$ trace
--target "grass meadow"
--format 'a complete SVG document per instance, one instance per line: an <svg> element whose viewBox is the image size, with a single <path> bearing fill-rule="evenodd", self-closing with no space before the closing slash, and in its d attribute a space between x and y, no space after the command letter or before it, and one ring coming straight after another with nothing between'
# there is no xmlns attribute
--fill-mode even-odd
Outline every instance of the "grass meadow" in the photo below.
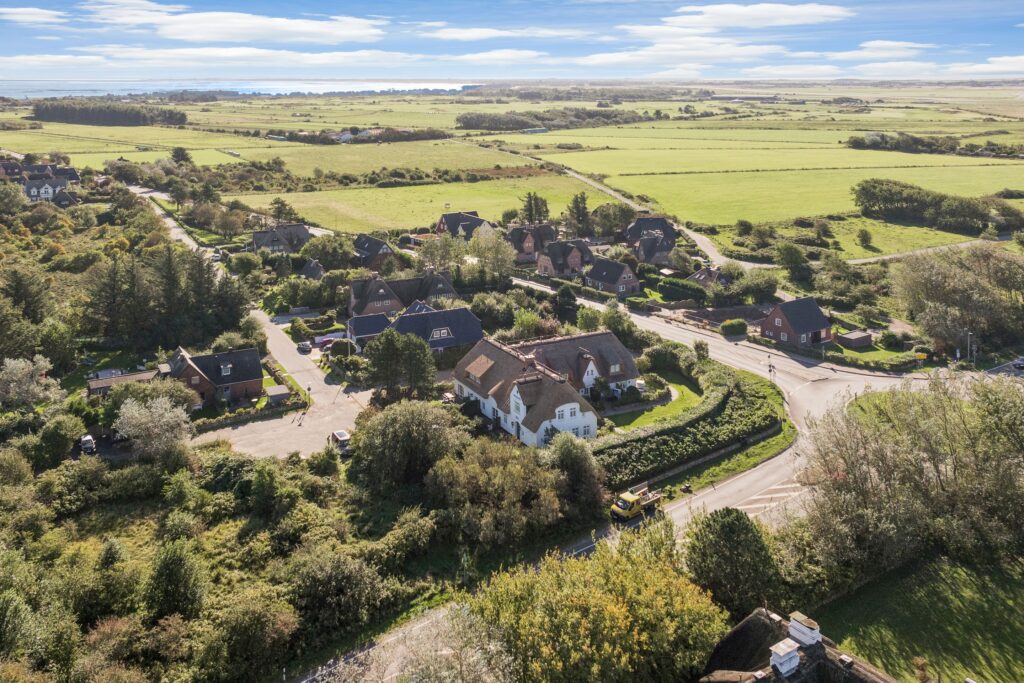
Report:
<svg viewBox="0 0 1024 683"><path fill-rule="evenodd" d="M942 681L963 681L967 676L979 681L1004 682L1024 680L1024 622L1016 616L1016 607L1024 601L1024 564L1019 561L998 569L972 567L943 559L937 559L890 573L813 614L824 634L835 641L841 650L856 654L903 681L915 682L912 664L913 657L924 656L930 664L932 677L940 675Z"/></svg>
<svg viewBox="0 0 1024 683"><path fill-rule="evenodd" d="M547 200L553 215L560 214L574 194L583 191L589 193L593 207L607 199L592 188L572 178L558 175L542 175L527 178L491 180L474 183L454 183L388 188L362 188L330 190L306 193L245 195L227 196L225 200L237 198L254 207L267 207L274 198L280 196L289 202L302 216L327 228L349 232L365 232L377 229L410 228L432 225L444 211L477 210L481 216L496 220L505 209L519 207L527 191L537 192Z"/></svg>

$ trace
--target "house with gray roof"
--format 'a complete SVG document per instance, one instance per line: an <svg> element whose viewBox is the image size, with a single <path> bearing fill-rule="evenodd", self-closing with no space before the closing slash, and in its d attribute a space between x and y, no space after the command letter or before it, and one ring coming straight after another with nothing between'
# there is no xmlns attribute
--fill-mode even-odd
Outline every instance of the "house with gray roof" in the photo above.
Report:
<svg viewBox="0 0 1024 683"><path fill-rule="evenodd" d="M534 359L556 373L564 377L581 395L589 395L596 381L602 379L616 395L636 384L639 374L633 355L612 332L604 330L593 332L520 343L510 346L515 350Z"/></svg>
<svg viewBox="0 0 1024 683"><path fill-rule="evenodd" d="M520 263L536 262L539 254L547 244L557 239L557 230L551 224L538 224L513 227L508 233L507 238L516 251L516 261Z"/></svg>
<svg viewBox="0 0 1024 683"><path fill-rule="evenodd" d="M597 431L597 412L566 377L550 369L535 357L491 339L482 339L460 360L453 372L456 395L461 399L478 401L482 415L529 446L544 447L558 432L570 432L582 438L593 438Z"/></svg>
<svg viewBox="0 0 1024 683"><path fill-rule="evenodd" d="M451 212L442 214L435 226L435 232L441 234L446 233L455 238L469 241L476 230L482 227L494 228L490 222L480 217L477 211L468 211L466 212Z"/></svg>
<svg viewBox="0 0 1024 683"><path fill-rule="evenodd" d="M666 265L669 261L669 255L675 245L675 241L665 237L661 232L651 231L646 233L637 241L633 251L639 262L657 265Z"/></svg>
<svg viewBox="0 0 1024 683"><path fill-rule="evenodd" d="M412 334L424 340L434 352L439 352L450 348L471 346L484 337L480 321L467 306L449 309L437 309L417 300L393 320L383 313L378 313L356 316L348 320L346 337L353 341L361 351L368 342L389 328L401 334Z"/></svg>
<svg viewBox="0 0 1024 683"><path fill-rule="evenodd" d="M393 254L393 248L385 241L366 234L358 234L354 241L354 249L356 253L355 265L375 271L379 270L385 259Z"/></svg>
<svg viewBox="0 0 1024 683"><path fill-rule="evenodd" d="M811 296L782 302L773 307L760 323L760 336L772 339L781 343L804 347L832 341L832 328L831 323Z"/></svg>
<svg viewBox="0 0 1024 683"><path fill-rule="evenodd" d="M282 224L263 230L253 232L250 248L254 252L265 249L273 253L298 253L313 236L308 227L301 223Z"/></svg>
<svg viewBox="0 0 1024 683"><path fill-rule="evenodd" d="M595 257L592 266L584 273L584 281L587 286L600 291L614 293L621 297L630 296L640 290L640 283L628 264L603 257Z"/></svg>
<svg viewBox="0 0 1024 683"><path fill-rule="evenodd" d="M721 269L717 267L704 267L685 278L686 280L694 283L706 289L710 289L713 285L728 286L731 282L730 278L722 273Z"/></svg>
<svg viewBox="0 0 1024 683"><path fill-rule="evenodd" d="M662 235L665 239L674 243L678 237L678 232L670 221L664 216L638 215L634 221L619 234L619 238L633 246L647 233L653 232Z"/></svg>
<svg viewBox="0 0 1024 683"><path fill-rule="evenodd" d="M537 257L537 273L548 277L571 278L581 273L585 268L593 263L594 256L588 243L582 239L553 241L546 244Z"/></svg>
<svg viewBox="0 0 1024 683"><path fill-rule="evenodd" d="M255 347L195 356L180 347L169 361L170 376L182 382L197 394L196 409L221 402L237 403L259 397L263 394L262 379L262 360L259 352Z"/></svg>
<svg viewBox="0 0 1024 683"><path fill-rule="evenodd" d="M67 189L69 181L65 178L59 178L49 177L45 178L25 181L23 188L26 196L31 202L36 202L43 201L52 202L56 195L61 191Z"/></svg>
<svg viewBox="0 0 1024 683"><path fill-rule="evenodd" d="M322 264L317 259L307 259L297 274L302 277L307 279L316 280L322 279L326 271Z"/></svg>
<svg viewBox="0 0 1024 683"><path fill-rule="evenodd" d="M349 315L354 316L372 313L396 314L418 301L430 303L439 299L454 298L456 293L448 274L429 271L415 278L386 280L377 275L372 277L354 280L350 283Z"/></svg>

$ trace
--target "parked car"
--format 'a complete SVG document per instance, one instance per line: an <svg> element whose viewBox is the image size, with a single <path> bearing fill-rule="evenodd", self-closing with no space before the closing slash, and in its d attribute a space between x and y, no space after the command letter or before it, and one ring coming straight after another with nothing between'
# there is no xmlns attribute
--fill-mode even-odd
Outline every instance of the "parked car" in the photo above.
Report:
<svg viewBox="0 0 1024 683"><path fill-rule="evenodd" d="M346 456L351 454L350 435L346 430L339 430L332 432L328 441L333 445L338 448L342 455Z"/></svg>
<svg viewBox="0 0 1024 683"><path fill-rule="evenodd" d="M93 436L86 434L80 438L80 447L82 452L88 454L94 454L97 449L95 440Z"/></svg>
<svg viewBox="0 0 1024 683"><path fill-rule="evenodd" d="M297 348L300 353L311 353L313 349L312 344L308 341L301 341L297 346Z"/></svg>
<svg viewBox="0 0 1024 683"><path fill-rule="evenodd" d="M1013 368L1016 370L1024 370L1024 361L1018 361L1013 363Z"/></svg>

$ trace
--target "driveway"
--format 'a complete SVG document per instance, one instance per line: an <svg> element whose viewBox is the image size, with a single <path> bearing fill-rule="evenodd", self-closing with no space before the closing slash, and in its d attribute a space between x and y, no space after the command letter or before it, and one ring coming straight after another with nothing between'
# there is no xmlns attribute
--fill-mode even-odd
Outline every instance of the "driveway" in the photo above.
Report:
<svg viewBox="0 0 1024 683"><path fill-rule="evenodd" d="M313 406L304 414L296 413L207 432L196 437L195 442L200 443L227 438L239 451L262 457L283 457L294 451L307 455L323 447L329 434L338 429L352 430L357 416L366 407L371 391L354 392L328 379L309 354L301 354L284 330L287 321L270 319L262 310L254 310L252 315L259 320L266 334L270 353L277 361L312 396Z"/></svg>

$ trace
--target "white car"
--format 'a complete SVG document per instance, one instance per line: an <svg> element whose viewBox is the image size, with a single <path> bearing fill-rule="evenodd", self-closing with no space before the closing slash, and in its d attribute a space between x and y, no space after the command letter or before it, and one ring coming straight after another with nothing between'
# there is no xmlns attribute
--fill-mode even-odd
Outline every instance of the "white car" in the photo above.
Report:
<svg viewBox="0 0 1024 683"><path fill-rule="evenodd" d="M338 448L342 455L348 455L351 453L350 440L350 434L345 430L339 430L332 432L329 438L330 443Z"/></svg>
<svg viewBox="0 0 1024 683"><path fill-rule="evenodd" d="M85 435L80 438L80 447L82 452L88 454L92 454L96 452L96 443L94 437L88 434Z"/></svg>

